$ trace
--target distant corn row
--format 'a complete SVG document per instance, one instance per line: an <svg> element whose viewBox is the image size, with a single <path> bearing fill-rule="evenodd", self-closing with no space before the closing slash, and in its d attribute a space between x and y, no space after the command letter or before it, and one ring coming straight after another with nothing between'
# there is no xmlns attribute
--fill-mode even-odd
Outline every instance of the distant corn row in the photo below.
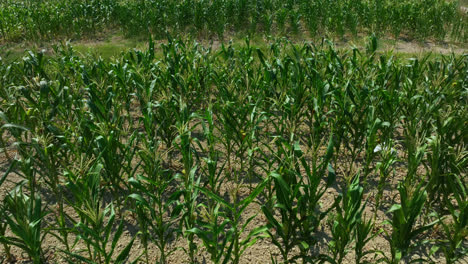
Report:
<svg viewBox="0 0 468 264"><path fill-rule="evenodd" d="M263 261L289 263L397 263L415 260L453 263L467 256L468 197L466 192L468 99L467 56L448 56L400 61L392 56L375 54L376 41L373 37L365 50L337 51L327 44L295 46L277 41L264 50L253 48L248 41L243 47L223 46L216 52L198 45L170 39L161 46L162 56L156 59L153 42L147 51L130 51L113 61L77 56L70 46L59 47L52 58L31 51L20 62L0 63L0 124L2 159L8 161L0 185L11 185L0 199L0 257L14 260L13 248L21 248L34 263L43 263L51 258L62 258L71 263L124 263L138 259L144 263L167 263L175 251L186 253L187 258L179 263L198 263L205 257L215 263L246 263L244 253L261 240L278 253ZM386 248L369 246L378 237L387 241ZM130 236L123 247L118 247L124 233ZM184 250L174 241L183 241ZM60 242L49 243L51 237Z"/></svg>
<svg viewBox="0 0 468 264"><path fill-rule="evenodd" d="M259 0L184 0L180 1L168 0L118 1L104 0L45 0L41 1L23 0L5 0L0 3L0 39L9 40L26 39L30 40L60 37L78 38L104 30L118 28L126 35L134 35L147 36L151 33L160 37L166 32L185 32L222 37L232 33L241 32L260 34L302 34L313 37L317 35L330 34L341 36L349 34L376 32L380 34L390 34L397 37L403 34L412 38L452 39L466 41L468 18L459 10L458 1L434 0L344 0L340 1L330 0Z"/></svg>

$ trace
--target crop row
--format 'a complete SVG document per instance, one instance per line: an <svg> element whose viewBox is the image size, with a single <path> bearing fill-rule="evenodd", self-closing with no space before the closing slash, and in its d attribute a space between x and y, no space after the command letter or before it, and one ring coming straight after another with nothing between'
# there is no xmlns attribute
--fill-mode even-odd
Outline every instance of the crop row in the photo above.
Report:
<svg viewBox="0 0 468 264"><path fill-rule="evenodd" d="M404 35L414 38L433 38L442 40L448 37L455 40L467 41L467 16L459 8L458 1L434 0L378 0L374 1L358 0L333 1L329 0L290 0L286 1L270 0L255 1L251 0L185 0L181 1L165 0L125 1L97 0L47 0L43 1L21 0L5 0L0 2L0 39L9 40L27 39L31 40L42 39L49 40L57 37L80 38L87 35L117 28L127 35L147 36L151 33L162 38L166 31L182 34L188 32L221 37L236 32L244 32L266 34L283 34L287 32L294 34L305 33L310 36L329 34L341 36L363 32L377 32L381 34L390 34L396 37Z"/></svg>
<svg viewBox="0 0 468 264"><path fill-rule="evenodd" d="M295 45L282 41L272 42L266 50L252 47L248 40L241 48L228 45L215 50L193 43L170 39L160 47L162 55L158 60L152 40L147 51L129 51L113 61L77 56L71 46L59 46L52 57L30 51L21 61L0 64L1 147L6 166L0 184L10 190L1 192L0 242L6 259L13 259L19 247L36 263L64 259L71 263L123 263L130 260L148 263L166 263L176 253L185 252L190 263L202 262L201 254L215 263L245 263L244 254L258 243L268 243L277 254L264 262L340 263L397 262L410 260L455 262L466 257L468 202L466 193L468 96L468 60L466 56L454 56L401 60L389 54L376 55L376 38L371 38L366 50L336 51L331 43ZM123 248L117 246L129 230L132 222L136 229ZM388 249L371 247L372 242L378 238L387 240ZM328 234L328 240L319 239L321 231ZM184 241L183 251L174 241ZM59 243L49 243L52 236Z"/></svg>

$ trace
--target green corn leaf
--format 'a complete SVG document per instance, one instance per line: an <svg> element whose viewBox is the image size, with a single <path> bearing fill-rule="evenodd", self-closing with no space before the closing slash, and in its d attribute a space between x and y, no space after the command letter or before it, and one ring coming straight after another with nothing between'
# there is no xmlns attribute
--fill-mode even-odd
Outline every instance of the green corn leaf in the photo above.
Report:
<svg viewBox="0 0 468 264"><path fill-rule="evenodd" d="M327 188L333 185L336 179L336 174L331 164L329 162L328 167L328 175L326 183Z"/></svg>
<svg viewBox="0 0 468 264"><path fill-rule="evenodd" d="M130 251L136 238L136 236L135 235L120 254L119 252L119 254L115 260L115 263L125 263L127 258L129 257ZM138 259L134 261L134 262L138 260Z"/></svg>
<svg viewBox="0 0 468 264"><path fill-rule="evenodd" d="M231 211L233 210L232 206L222 198L211 191L203 187L195 187L202 192L206 195L213 199L227 208Z"/></svg>

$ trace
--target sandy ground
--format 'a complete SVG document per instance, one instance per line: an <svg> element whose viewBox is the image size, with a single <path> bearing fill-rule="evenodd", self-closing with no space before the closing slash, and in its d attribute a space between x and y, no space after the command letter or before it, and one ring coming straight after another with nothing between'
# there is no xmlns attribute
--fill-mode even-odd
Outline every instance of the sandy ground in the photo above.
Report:
<svg viewBox="0 0 468 264"><path fill-rule="evenodd" d="M392 51L396 54L407 56L420 56L430 53L435 54L465 54L468 50L468 43L464 43L447 41L433 41L429 40L421 41L400 37L399 39L385 38L379 39L378 52L385 52ZM123 52L130 49L136 49L143 50L147 49L147 44L146 40L127 39L117 34L110 34L93 39L69 41L76 51L82 54L91 54L105 58L117 57ZM54 46L61 43L66 43L66 40L59 42L27 43L29 42L15 43L8 43L0 44L0 57L9 60L18 59L25 55L25 50L30 50L43 51L47 54L54 55ZM345 49L353 47L364 48L367 40L367 36L361 36L355 37L349 36L349 37L333 39L337 49ZM196 40L206 46L211 46L215 50L221 48L221 42L217 40L198 39ZM255 39L251 41L251 46L264 47L269 41L265 39ZM292 41L299 44L305 41L313 41L318 43L322 40L313 40L298 36L290 38ZM235 36L233 42L243 46L245 40L240 36ZM160 48L160 43L164 43L164 41L156 41L156 57ZM224 42L228 43L229 37L226 37Z"/></svg>

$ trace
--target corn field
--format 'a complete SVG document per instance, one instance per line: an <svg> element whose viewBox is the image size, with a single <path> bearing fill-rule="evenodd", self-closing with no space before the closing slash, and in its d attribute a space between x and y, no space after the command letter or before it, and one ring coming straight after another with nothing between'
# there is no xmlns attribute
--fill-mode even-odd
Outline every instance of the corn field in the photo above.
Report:
<svg viewBox="0 0 468 264"><path fill-rule="evenodd" d="M0 41L47 40L58 38L81 38L105 31L116 30L127 36L140 36L147 37L152 34L157 38L164 38L166 30L174 35L183 33L221 38L237 33L267 35L306 35L312 37L327 35L342 37L362 33L366 34L376 32L397 38L401 36L420 40L428 38L439 40L449 39L464 42L468 39L467 28L468 21L465 9L459 9L459 0L344 0L340 1L324 0L289 0L285 1L275 0L183 0L179 1L169 0L138 0L133 1L121 0L117 1L109 0L1 0L0 5Z"/></svg>
<svg viewBox="0 0 468 264"><path fill-rule="evenodd" d="M112 60L78 55L70 45L58 45L52 57L39 52L27 52L21 61L7 62L0 60L0 146L2 151L0 185L0 255L4 263L30 261L25 263L384 263L454 263L467 260L468 208L466 171L468 167L468 55L425 56L417 59L404 59L389 53L376 53L377 38L370 37L366 48L338 50L328 41L298 45L282 39L271 42L266 48L255 48L247 38L242 46L227 44L215 49L190 41L169 38L157 46L151 38L145 51L131 50ZM131 2L136 6L147 2ZM220 1L224 6L232 1Z"/></svg>

